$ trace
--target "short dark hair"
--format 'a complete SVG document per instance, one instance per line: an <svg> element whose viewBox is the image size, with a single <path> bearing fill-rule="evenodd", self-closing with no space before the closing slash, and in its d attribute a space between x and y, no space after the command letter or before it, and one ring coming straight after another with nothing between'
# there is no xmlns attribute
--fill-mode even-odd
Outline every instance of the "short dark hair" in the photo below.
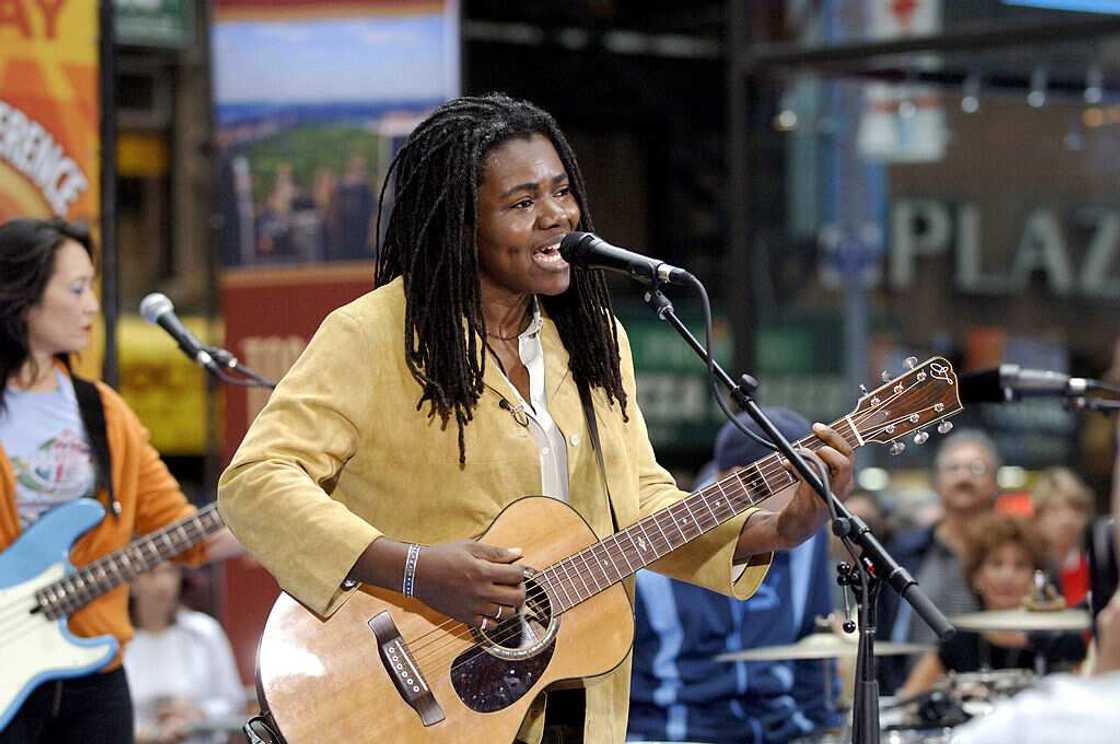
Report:
<svg viewBox="0 0 1120 744"><path fill-rule="evenodd" d="M468 424L484 388L486 322L482 312L477 236L478 188L484 176L485 160L495 148L511 140L541 135L552 143L568 175L571 192L580 209L579 231L593 231L584 185L575 155L552 116L528 102L495 93L459 98L444 104L417 126L391 164L380 196L375 234L377 238L375 286L381 287L401 276L406 299L404 344L409 371L423 389L417 407L429 403L431 415L439 414L445 426L453 415L459 428L460 463L465 462L464 426ZM622 384L617 331L606 283L601 271L572 266L570 289L559 296L540 298L569 353L569 364L575 383L604 389L610 403L618 401L625 418L627 397ZM382 242L380 238L390 174L393 178L393 205Z"/></svg>
<svg viewBox="0 0 1120 744"><path fill-rule="evenodd" d="M18 372L29 359L28 329L26 317L28 309L40 301L54 270L55 254L64 242L73 241L82 246L93 261L94 246L88 229L83 225L58 219L39 219L23 218L11 220L0 225L0 376L0 411L4 411L6 405L3 393L9 378ZM58 355L59 360L69 368L69 355Z"/></svg>

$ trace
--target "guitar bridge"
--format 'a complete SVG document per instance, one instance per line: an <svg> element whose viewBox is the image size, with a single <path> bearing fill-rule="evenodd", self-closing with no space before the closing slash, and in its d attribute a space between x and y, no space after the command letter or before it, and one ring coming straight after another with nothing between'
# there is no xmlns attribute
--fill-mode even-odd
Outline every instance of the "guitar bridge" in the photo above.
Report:
<svg viewBox="0 0 1120 744"><path fill-rule="evenodd" d="M444 720L445 716L414 660L389 613L384 611L369 620L368 624L376 638L380 657L398 692L409 706L413 708L427 727Z"/></svg>

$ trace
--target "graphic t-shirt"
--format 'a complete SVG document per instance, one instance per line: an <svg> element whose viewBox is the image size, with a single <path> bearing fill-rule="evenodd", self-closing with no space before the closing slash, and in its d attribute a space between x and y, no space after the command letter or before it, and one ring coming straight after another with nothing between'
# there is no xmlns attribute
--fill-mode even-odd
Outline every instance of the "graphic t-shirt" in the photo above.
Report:
<svg viewBox="0 0 1120 744"><path fill-rule="evenodd" d="M60 371L56 371L57 389L49 391L28 391L6 387L5 395L6 410L0 414L0 442L13 468L16 506L22 528L26 529L48 510L77 498L95 496L96 471L84 426L81 420L73 386L69 377Z"/></svg>

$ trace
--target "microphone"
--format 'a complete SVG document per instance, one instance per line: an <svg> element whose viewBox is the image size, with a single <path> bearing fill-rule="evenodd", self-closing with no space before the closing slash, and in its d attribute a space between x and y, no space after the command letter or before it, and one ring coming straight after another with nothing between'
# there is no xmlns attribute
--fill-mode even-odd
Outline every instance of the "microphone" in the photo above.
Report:
<svg viewBox="0 0 1120 744"><path fill-rule="evenodd" d="M166 331L177 343L179 347L191 360L215 374L220 372L218 365L209 351L182 323L175 313L173 304L170 299L161 293L151 293L143 298L139 307L139 313L150 323L158 325Z"/></svg>
<svg viewBox="0 0 1120 744"><path fill-rule="evenodd" d="M995 368L959 375L961 402L966 403L997 402L1009 402L1031 397L1062 397L1077 398L1092 390L1107 390L1111 387L1092 379L1074 377L1054 371L1026 369L1014 364L1004 364Z"/></svg>
<svg viewBox="0 0 1120 744"><path fill-rule="evenodd" d="M577 231L569 233L562 239L559 250L561 255L568 263L587 267L624 273L637 280L649 284L656 282L660 283L683 284L695 281L690 273L656 259L612 245L591 233Z"/></svg>

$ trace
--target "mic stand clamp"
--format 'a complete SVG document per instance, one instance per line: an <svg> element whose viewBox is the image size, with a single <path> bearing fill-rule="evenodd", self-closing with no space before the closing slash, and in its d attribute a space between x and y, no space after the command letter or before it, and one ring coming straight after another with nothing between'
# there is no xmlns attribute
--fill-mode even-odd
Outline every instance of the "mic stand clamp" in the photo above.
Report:
<svg viewBox="0 0 1120 744"><path fill-rule="evenodd" d="M749 375L741 375L741 385L733 381L676 315L672 305L655 283L643 297L660 319L670 324L710 368L716 379L726 387L737 404L748 413L784 457L788 459L802 479L806 481L829 507L833 520L832 530L843 542L856 560L857 568L850 573L859 587L858 606L860 640L857 652L857 669L862 671L862 676L857 676L854 706L853 744L879 744L878 687L874 657L875 618L880 581L885 579L941 639L948 638L956 631L942 613L919 588L915 579L888 553L863 520L849 512L770 420L751 395L758 387L758 381Z"/></svg>
<svg viewBox="0 0 1120 744"><path fill-rule="evenodd" d="M211 346L203 348L218 365L218 371L207 367L219 381L246 387L258 387L272 389L276 388L276 382L257 373L240 362L232 353L222 347ZM244 379L231 377L224 371L227 370L240 374Z"/></svg>
<svg viewBox="0 0 1120 744"><path fill-rule="evenodd" d="M1078 396L1069 400L1069 406L1075 410L1081 410L1106 413L1109 413L1120 410L1120 400L1107 399L1084 396Z"/></svg>

